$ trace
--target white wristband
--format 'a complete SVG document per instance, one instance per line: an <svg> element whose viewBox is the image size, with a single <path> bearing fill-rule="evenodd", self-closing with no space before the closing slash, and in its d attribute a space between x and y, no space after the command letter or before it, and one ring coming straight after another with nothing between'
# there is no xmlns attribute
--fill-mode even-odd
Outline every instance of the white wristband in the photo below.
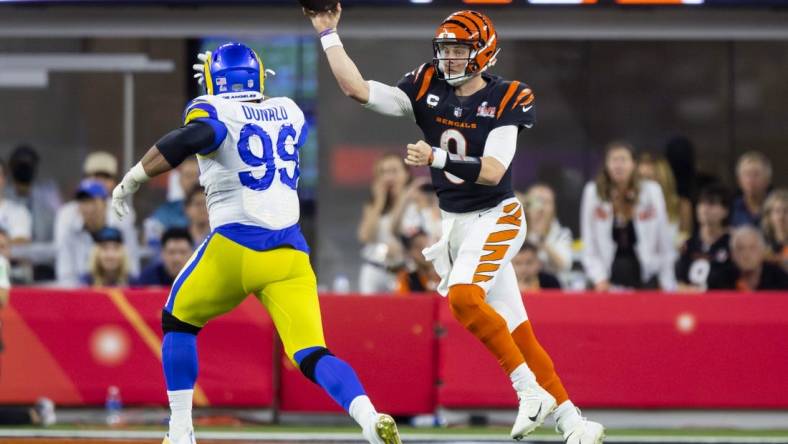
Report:
<svg viewBox="0 0 788 444"><path fill-rule="evenodd" d="M129 177L139 184L147 182L150 178L145 171L143 167L141 162L139 162L130 169L128 173Z"/></svg>
<svg viewBox="0 0 788 444"><path fill-rule="evenodd" d="M430 167L438 169L443 169L446 164L448 156L448 152L442 149L433 146L432 150L432 154L433 158Z"/></svg>
<svg viewBox="0 0 788 444"><path fill-rule="evenodd" d="M336 31L327 34L322 36L320 39L324 51L331 47L338 46L343 46L338 34Z"/></svg>

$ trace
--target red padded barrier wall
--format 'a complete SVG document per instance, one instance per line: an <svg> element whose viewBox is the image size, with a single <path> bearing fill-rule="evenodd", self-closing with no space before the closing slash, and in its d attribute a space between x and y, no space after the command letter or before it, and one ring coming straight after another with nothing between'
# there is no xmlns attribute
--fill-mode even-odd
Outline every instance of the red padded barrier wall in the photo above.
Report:
<svg viewBox="0 0 788 444"><path fill-rule="evenodd" d="M160 355L161 334L160 314L168 293L159 290L153 291L134 290L105 292L88 290L70 291L47 289L13 289L10 306L3 310L5 350L0 363L0 402L29 403L46 394L59 404L74 405L103 405L108 385L118 385L125 404L167 404ZM235 310L209 324L199 336L200 369L198 402L217 406L245 405L270 406L273 400L272 375L274 366L273 347L273 326L265 310L251 297Z"/></svg>
<svg viewBox="0 0 788 444"><path fill-rule="evenodd" d="M433 330L436 320L436 298L428 296L400 297L388 296L369 297L323 296L321 302L327 345L334 354L351 364L357 372L366 390L378 409L393 414L404 414L434 411L435 391L434 379L436 371L436 345ZM339 407L317 386L303 376L284 356L282 361L281 396L282 411L342 411Z"/></svg>
<svg viewBox="0 0 788 444"><path fill-rule="evenodd" d="M633 294L542 294L526 296L526 307L538 338L551 355L566 387L576 404L587 407L764 408L788 408L788 298L788 293L759 294L721 293L701 295L672 295L654 292ZM517 403L508 380L487 351L453 319L446 304L441 304L438 317L448 333L440 340L439 374L442 384L439 390L438 404L450 408L481 407L512 407Z"/></svg>
<svg viewBox="0 0 788 444"><path fill-rule="evenodd" d="M527 295L526 306L539 338L551 355L574 401L583 407L660 408L788 408L788 293L677 295L654 293L622 294L554 294ZM65 405L102 405L108 384L120 385L125 404L166 404L160 357L160 311L167 296L165 291L132 290L105 292L89 290L13 289L10 305L1 311L6 349L0 361L0 403L29 403L44 394ZM396 414L427 412L439 405L450 408L514 407L516 401L507 379L487 351L452 318L445 300L434 296L388 297L321 296L321 300L328 348L353 365L378 408ZM278 398L284 411L339 411L332 401L280 355L274 360L274 329L268 316L258 302L251 298L234 311L210 323L199 336L200 373L197 405L268 407ZM275 389L273 371L276 365L281 371L281 384ZM435 326L444 333L436 339Z"/></svg>

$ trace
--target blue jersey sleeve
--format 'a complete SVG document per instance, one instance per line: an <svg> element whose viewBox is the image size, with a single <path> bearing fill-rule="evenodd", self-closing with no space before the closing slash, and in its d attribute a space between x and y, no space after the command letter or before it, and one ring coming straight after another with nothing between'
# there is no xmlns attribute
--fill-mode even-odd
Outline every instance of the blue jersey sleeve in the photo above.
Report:
<svg viewBox="0 0 788 444"><path fill-rule="evenodd" d="M218 118L218 114L215 107L204 99L198 98L193 100L187 105L183 114L183 125L185 126L192 122L197 121L204 123L210 126L214 133L214 137L212 142L198 151L198 154L205 155L209 154L217 149L222 143L227 135L227 127Z"/></svg>

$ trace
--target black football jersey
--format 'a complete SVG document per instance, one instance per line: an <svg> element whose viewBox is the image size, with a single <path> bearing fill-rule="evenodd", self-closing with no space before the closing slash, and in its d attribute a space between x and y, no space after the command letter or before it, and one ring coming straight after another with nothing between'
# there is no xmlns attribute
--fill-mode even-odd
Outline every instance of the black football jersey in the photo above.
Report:
<svg viewBox="0 0 788 444"><path fill-rule="evenodd" d="M436 78L434 65L428 63L405 75L397 86L407 94L411 101L417 123L423 132L425 141L431 145L462 156L482 157L488 134L495 128L508 125L516 125L520 130L533 127L535 120L533 92L526 84L483 73L482 77L488 83L484 88L470 96L458 98L453 87L443 80ZM494 207L503 200L514 195L511 180L511 163L498 185L490 186L470 183L442 170L431 168L432 181L439 199L439 207L448 212L462 213Z"/></svg>
<svg viewBox="0 0 788 444"><path fill-rule="evenodd" d="M700 235L696 233L692 238L688 239L682 247L680 256L675 268L677 280L684 283L703 286L719 280L721 275L729 274L733 266L729 247L730 235L726 233L710 246L704 247Z"/></svg>

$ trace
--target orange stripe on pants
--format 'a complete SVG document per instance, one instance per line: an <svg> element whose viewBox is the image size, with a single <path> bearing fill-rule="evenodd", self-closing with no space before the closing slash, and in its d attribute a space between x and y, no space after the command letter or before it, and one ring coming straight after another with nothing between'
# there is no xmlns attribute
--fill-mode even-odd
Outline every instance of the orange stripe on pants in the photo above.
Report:
<svg viewBox="0 0 788 444"><path fill-rule="evenodd" d="M503 369L509 374L520 365L525 362L523 355L516 345L504 319L484 300L485 294L483 289L477 285L469 284L460 284L450 287L448 297L451 310L455 318L470 332L485 345L490 352L494 355Z"/></svg>
<svg viewBox="0 0 788 444"><path fill-rule="evenodd" d="M525 321L516 328L511 334L517 346L524 357L529 368L533 371L540 386L541 386L556 398L557 406L569 399L568 394L561 381L554 367L553 361L541 345L536 338L530 321Z"/></svg>
<svg viewBox="0 0 788 444"><path fill-rule="evenodd" d="M487 244L483 246L483 250L490 252L479 259L482 261L498 261L504 258L505 254L508 249L508 245L501 245Z"/></svg>

